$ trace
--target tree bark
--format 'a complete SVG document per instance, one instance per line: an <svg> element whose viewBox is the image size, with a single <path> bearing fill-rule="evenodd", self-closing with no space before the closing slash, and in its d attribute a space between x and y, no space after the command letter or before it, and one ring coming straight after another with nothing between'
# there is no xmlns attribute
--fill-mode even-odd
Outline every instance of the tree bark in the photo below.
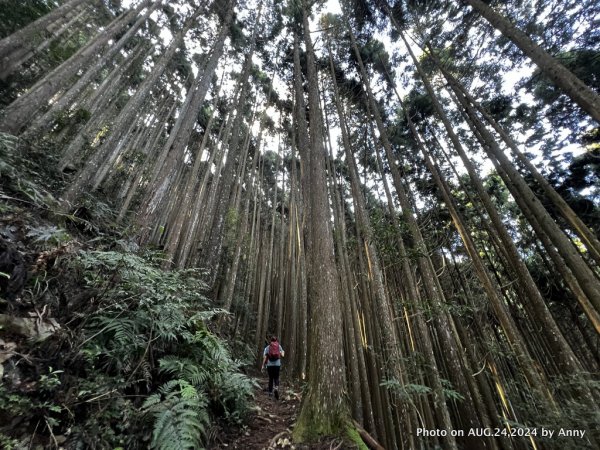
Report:
<svg viewBox="0 0 600 450"><path fill-rule="evenodd" d="M373 231L369 221L364 195L360 190L358 168L352 151L345 119L345 114L340 101L331 50L329 48L329 59L333 89L334 101L337 109L346 160L350 176L352 195L356 217L360 243L360 247L364 249L366 258L369 263L369 279L372 289L375 302L375 308L383 342L385 343L386 361L384 365L389 372L389 376L400 379L401 375L399 345L390 308L390 302L383 281L383 275L379 255L373 243Z"/></svg>
<svg viewBox="0 0 600 450"><path fill-rule="evenodd" d="M350 37L359 66L361 77L367 93L367 98L379 132L392 174L392 179L396 188L403 214L415 242L416 250L424 258L418 257L419 268L423 270L423 282L427 289L427 297L434 302L433 308L439 309L440 293L435 284L435 274L431 271L427 261L423 260L428 253L424 242L413 214L412 207L402 183L399 171L395 163L395 158L380 114L375 103L364 65L357 46L353 32L349 29ZM448 429L453 428L449 412L446 406L440 377L435 368L432 374L434 401L436 412L440 421L439 426ZM446 336L441 337L450 347L451 351L447 359L458 363L459 359L452 338L447 336L450 332L449 327L444 327ZM433 362L435 360L431 343L426 341L430 338L424 322L418 324L420 333L425 340L426 348ZM454 436L449 436L445 443L447 447L454 450L458 447ZM440 309L437 314L445 314ZM454 373L454 379L460 374ZM464 395L465 391L460 393Z"/></svg>
<svg viewBox="0 0 600 450"><path fill-rule="evenodd" d="M71 202L87 187L98 188L106 176L107 170L118 155L113 152L122 138L127 128L142 105L146 100L152 88L161 76L183 41L184 35L192 21L188 20L186 25L172 40L168 48L162 55L150 74L146 77L138 89L115 120L116 127L111 132L106 140L87 163L76 179L64 194L64 200Z"/></svg>
<svg viewBox="0 0 600 450"><path fill-rule="evenodd" d="M28 125L24 137L31 136L45 129L47 129L54 123L53 119L68 107L94 79L98 74L107 64L130 40L137 32L146 21L150 15L160 4L160 0L148 7L146 13L137 20L118 41L111 45L97 61L76 81L74 85L55 102L50 107L45 113Z"/></svg>
<svg viewBox="0 0 600 450"><path fill-rule="evenodd" d="M52 32L50 36L46 38L36 46L35 41L31 36L25 43L29 45L27 45L16 49L3 59L2 57L2 69L0 69L0 80L5 80L25 63L37 54L39 54L49 47L52 42L66 31L70 29L88 13L84 6L80 12L76 13L73 17L63 24L60 27L56 32Z"/></svg>
<svg viewBox="0 0 600 450"><path fill-rule="evenodd" d="M345 435L350 424L349 409L345 399L345 376L342 323L339 313L341 308L339 292L339 278L335 262L333 237L330 220L330 213L325 168L325 156L323 126L319 97L315 58L308 21L309 9L307 2L302 2L302 15L307 62L307 78L309 89L310 155L310 176L312 185L309 205L311 217L312 240L309 271L310 295L309 347L320 351L310 352L307 389L293 434L297 441L310 441L324 435ZM328 341L326 347L321 344Z"/></svg>
<svg viewBox="0 0 600 450"><path fill-rule="evenodd" d="M93 0L69 0L63 4L14 33L0 40L0 65L4 68L9 66L9 62L10 54L16 50L22 48L27 48L27 44L35 41L30 38L30 36L37 33L41 30L46 29L49 25L58 20L63 18L68 12L73 10L85 2L93 2Z"/></svg>
<svg viewBox="0 0 600 450"><path fill-rule="evenodd" d="M530 173L546 195L552 202L572 229L581 239L595 261L600 267L600 241L575 213L567 203L550 184L537 169L521 151L516 143L507 130L499 124L465 88L461 83L446 70L440 62L433 50L429 47L430 53L451 87L460 91L472 106L480 112L484 118L494 129L508 146L517 158Z"/></svg>
<svg viewBox="0 0 600 450"><path fill-rule="evenodd" d="M529 209L538 222L540 227L548 236L570 269L588 299L580 304L596 329L600 331L600 283L593 271L586 263L564 233L553 220L519 173L516 170L510 161L500 148L490 132L486 129L460 91L455 88L454 92L459 102L466 112L484 149L493 162L502 167L506 184L515 199L524 208ZM568 351L564 342L562 354L572 362L571 370L576 368L578 364L574 364L574 355ZM554 332L559 333L557 327Z"/></svg>
<svg viewBox="0 0 600 450"><path fill-rule="evenodd" d="M113 20L106 30L98 35L90 42L79 50L67 60L39 81L24 94L19 97L4 110L4 114L0 121L0 130L18 135L40 108L44 107L53 96L67 85L79 70L88 64L106 43L126 28L130 20L134 18L142 8L148 5L151 0L145 0L139 5Z"/></svg>

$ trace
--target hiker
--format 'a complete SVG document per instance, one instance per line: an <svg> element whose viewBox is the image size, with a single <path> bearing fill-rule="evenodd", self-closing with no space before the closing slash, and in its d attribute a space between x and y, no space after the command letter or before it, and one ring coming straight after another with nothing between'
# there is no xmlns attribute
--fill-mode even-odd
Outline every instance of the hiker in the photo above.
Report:
<svg viewBox="0 0 600 450"><path fill-rule="evenodd" d="M269 345L266 346L263 352L264 357L261 369L262 371L266 366L269 377L269 386L268 391L270 396L274 393L275 398L279 400L278 386L279 388L279 377L281 365L281 357L285 357L285 352L275 336L273 336Z"/></svg>

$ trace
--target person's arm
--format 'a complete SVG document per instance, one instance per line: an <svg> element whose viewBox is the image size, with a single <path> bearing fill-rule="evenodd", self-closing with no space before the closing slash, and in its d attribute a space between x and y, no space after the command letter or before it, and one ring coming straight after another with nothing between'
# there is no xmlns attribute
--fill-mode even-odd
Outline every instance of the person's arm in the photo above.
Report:
<svg viewBox="0 0 600 450"><path fill-rule="evenodd" d="M281 357L285 357L285 352L280 344L279 346Z"/></svg>
<svg viewBox="0 0 600 450"><path fill-rule="evenodd" d="M264 355L263 361L261 366L261 370L263 370L266 365L267 361L267 350L266 347L263 353L263 357Z"/></svg>

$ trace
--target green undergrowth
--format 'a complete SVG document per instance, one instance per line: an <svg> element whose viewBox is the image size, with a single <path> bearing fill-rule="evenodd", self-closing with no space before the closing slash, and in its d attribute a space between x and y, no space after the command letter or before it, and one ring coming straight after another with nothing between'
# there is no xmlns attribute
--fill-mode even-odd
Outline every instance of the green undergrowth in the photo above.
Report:
<svg viewBox="0 0 600 450"><path fill-rule="evenodd" d="M213 306L205 295L206 289L197 270L162 270L162 254L138 247L125 225L116 225L111 207L90 197L88 203L82 202L75 213L62 210L55 194L61 190L60 180L53 185L47 181L54 176L46 160L27 155L14 137L0 133L0 233L3 243L20 254L28 274L16 297L0 298L0 448L7 449L198 449L209 447L220 428L242 424L250 411L255 382L242 373L245 363L234 357L229 343L215 333L220 317L228 313Z"/></svg>
<svg viewBox="0 0 600 450"><path fill-rule="evenodd" d="M89 239L97 239L103 237L121 235L129 230L127 224L117 224L113 207L102 200L99 196L88 193L82 194L75 205L68 205L60 200L60 194L68 187L69 179L57 169L56 149L47 143L41 146L34 146L11 135L0 132L0 202L0 214L9 212L16 206L50 222L49 226L70 227L76 235Z"/></svg>
<svg viewBox="0 0 600 450"><path fill-rule="evenodd" d="M40 439L55 436L70 443L69 448L139 448L172 449L202 448L210 438L211 424L216 416L232 424L241 424L249 408L255 382L240 373L240 363L233 358L225 343L209 330L211 321L225 312L212 308L202 293L204 288L194 271L162 271L152 259L121 251L83 251L64 261L63 268L72 278L62 286L69 292L75 292L75 283L80 283L79 298L83 303L67 305L71 311L64 318L70 325L40 345L28 347L29 361L20 361L19 377L27 380L27 389L21 381L0 387L0 422L5 423L8 417L22 417L15 428L21 432L36 430ZM5 438L17 439L22 446L19 434L4 429Z"/></svg>

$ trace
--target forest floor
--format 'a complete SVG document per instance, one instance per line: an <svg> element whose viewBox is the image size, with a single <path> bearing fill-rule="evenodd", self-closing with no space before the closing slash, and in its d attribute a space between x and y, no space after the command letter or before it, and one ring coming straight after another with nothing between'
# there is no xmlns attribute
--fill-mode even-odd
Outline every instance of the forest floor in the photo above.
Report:
<svg viewBox="0 0 600 450"><path fill-rule="evenodd" d="M279 390L280 396L279 400L268 396L267 388L268 384L268 376L255 377L258 384L255 394L255 408L245 425L237 429L222 430L221 435L217 437L216 442L211 446L211 450L274 450L278 449L301 450L338 450L345 448L339 439L324 438L319 442L308 445L294 444L292 440L292 430L300 407L301 395L298 387L282 381Z"/></svg>
<svg viewBox="0 0 600 450"><path fill-rule="evenodd" d="M269 396L267 391L268 377L264 376L256 379L258 386L255 393L255 407L249 419L243 427L236 429L223 430L223 434L217 438L218 444L212 448L216 450L245 449L286 449L299 448L291 445L291 434L300 402L300 395L292 386L282 381L279 390L280 396L279 400Z"/></svg>

